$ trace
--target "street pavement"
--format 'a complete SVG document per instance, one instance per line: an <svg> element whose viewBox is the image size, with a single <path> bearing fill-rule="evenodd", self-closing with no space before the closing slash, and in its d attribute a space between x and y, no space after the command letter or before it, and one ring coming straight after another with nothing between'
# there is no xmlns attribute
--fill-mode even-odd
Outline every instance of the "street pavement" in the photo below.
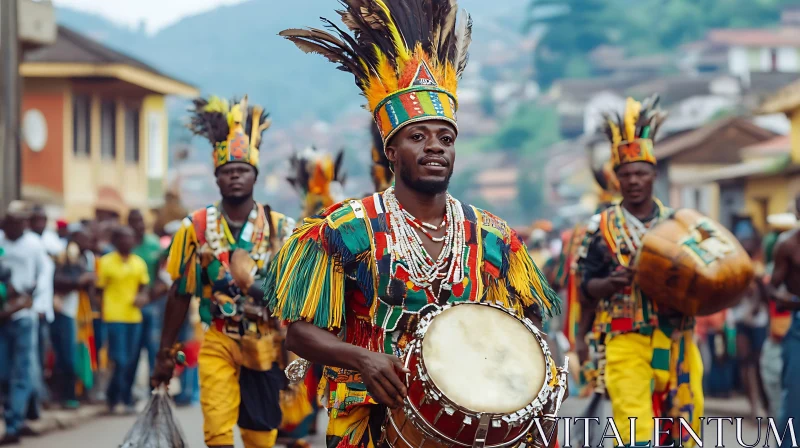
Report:
<svg viewBox="0 0 800 448"><path fill-rule="evenodd" d="M66 448L114 448L119 446L135 421L135 417L99 417L68 430L54 432L38 437L30 437L23 440L22 446L28 448L49 448L53 447ZM199 407L177 409L176 413L188 440L188 448L203 448L202 414ZM585 399L571 398L564 403L561 413L561 417L580 416L586 404ZM754 422L744 419L743 438L746 443L753 444L759 435ZM735 426L724 423L724 446L738 447ZM704 446L716 446L716 431L714 426L707 427L704 436ZM320 414L322 433L310 440L313 447L324 447L324 414ZM236 432L237 448L243 447ZM559 438L563 439L563 428L559 432ZM765 444L762 439L758 444L759 448ZM761 432L761 438L765 432L765 427Z"/></svg>

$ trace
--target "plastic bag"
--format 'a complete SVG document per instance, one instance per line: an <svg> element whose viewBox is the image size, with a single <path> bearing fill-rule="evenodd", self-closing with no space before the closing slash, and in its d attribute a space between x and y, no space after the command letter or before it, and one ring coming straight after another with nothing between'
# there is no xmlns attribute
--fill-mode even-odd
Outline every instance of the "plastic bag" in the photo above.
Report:
<svg viewBox="0 0 800 448"><path fill-rule="evenodd" d="M184 448L188 446L183 432L176 417L174 416L172 403L164 388L160 387L154 391L146 407L126 436L119 448Z"/></svg>

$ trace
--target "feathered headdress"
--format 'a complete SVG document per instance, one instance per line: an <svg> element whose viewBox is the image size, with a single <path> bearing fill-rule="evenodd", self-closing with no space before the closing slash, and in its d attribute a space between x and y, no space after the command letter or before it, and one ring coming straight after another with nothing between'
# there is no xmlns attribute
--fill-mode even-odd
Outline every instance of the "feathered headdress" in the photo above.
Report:
<svg viewBox="0 0 800 448"><path fill-rule="evenodd" d="M604 131L611 143L612 164L615 171L622 165L635 162L646 162L655 165L656 159L653 150L653 141L658 130L668 115L658 107L659 99L658 95L653 95L640 104L632 98L628 98L623 118L616 114L614 118L609 114L604 114L605 123Z"/></svg>
<svg viewBox="0 0 800 448"><path fill-rule="evenodd" d="M215 169L232 162L247 163L258 169L259 157L259 150L263 133L272 125L268 115L260 105L248 106L247 95L240 102L235 100L229 102L213 95L209 99L199 98L195 99L190 110L191 120L188 126L193 133L209 140L214 148L213 156Z"/></svg>
<svg viewBox="0 0 800 448"><path fill-rule="evenodd" d="M383 141L379 132L374 123L370 123L371 134L373 142L372 147L372 164L371 173L376 192L381 192L386 190L392 185L394 177L392 170L391 164L385 154Z"/></svg>
<svg viewBox="0 0 800 448"><path fill-rule="evenodd" d="M586 148L587 155L594 178L601 191L598 199L601 204L613 202L619 196L621 191L619 183L613 168L612 161L608 160L600 166L596 165L593 155L593 145L589 144Z"/></svg>
<svg viewBox="0 0 800 448"><path fill-rule="evenodd" d="M457 0L340 0L345 9L338 12L345 26L352 32L352 36L327 19L322 19L331 33L314 28L285 30L279 34L290 40L306 53L319 53L338 65L341 70L352 73L367 100L367 106L377 125L384 144L401 128L410 123L436 119L448 121L457 128L456 118L458 81L467 64L472 24L468 14L456 26Z"/></svg>
<svg viewBox="0 0 800 448"><path fill-rule="evenodd" d="M317 150L314 146L297 153L293 154L290 160L290 175L287 179L292 186L296 189L305 203L304 208L304 217L313 216L316 212L333 204L340 200L340 191L346 180L346 176L342 168L344 151L340 151L334 158L329 152Z"/></svg>

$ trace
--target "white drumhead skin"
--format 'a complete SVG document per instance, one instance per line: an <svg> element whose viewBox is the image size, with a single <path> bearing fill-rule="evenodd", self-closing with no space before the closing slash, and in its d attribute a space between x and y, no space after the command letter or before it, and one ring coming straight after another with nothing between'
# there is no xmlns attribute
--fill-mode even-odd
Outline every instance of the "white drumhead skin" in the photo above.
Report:
<svg viewBox="0 0 800 448"><path fill-rule="evenodd" d="M516 412L532 402L544 386L546 365L543 351L537 339L520 321L500 310L486 306L466 304L451 307L434 318L423 339L422 356L427 371L436 386L453 402L474 412L503 414Z"/></svg>

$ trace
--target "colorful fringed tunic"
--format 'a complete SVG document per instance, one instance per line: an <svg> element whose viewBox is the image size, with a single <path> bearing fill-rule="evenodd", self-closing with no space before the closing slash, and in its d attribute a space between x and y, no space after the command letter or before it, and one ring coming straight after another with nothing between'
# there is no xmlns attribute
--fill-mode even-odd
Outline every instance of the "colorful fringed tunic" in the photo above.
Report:
<svg viewBox="0 0 800 448"><path fill-rule="evenodd" d="M290 322L305 320L339 335L347 342L373 351L399 355L409 340L421 311L433 303L426 291L414 285L402 260L392 263L390 240L390 220L382 194L377 193L362 200L339 203L308 219L298 228L275 259L269 271L265 288L270 307L279 318ZM458 203L463 210L465 219L464 281L444 289L440 302L489 301L517 310L520 315L527 311L545 319L560 312L560 300L531 259L523 243L506 223L493 215L474 207ZM369 423L369 414L363 406L376 404L363 383L358 372L325 366L321 393L327 381L331 422L329 429L329 446L359 446ZM344 421L353 421L352 425L341 426Z"/></svg>
<svg viewBox="0 0 800 448"><path fill-rule="evenodd" d="M582 375L596 391L607 392L612 402L615 418L618 424L628 422L628 417L638 417L635 443L648 442L652 436L652 416L682 417L696 428L702 411L702 362L693 340L694 320L689 317L659 312L657 305L645 295L635 281L632 285L610 297L598 299L593 328L588 336L591 358L583 367ZM609 207L591 219L579 255L577 270L581 283L581 293L590 298L587 286L590 280L607 277L620 266L633 267L632 261L641 246L641 239L646 231L671 216L673 211L656 200L652 215L641 221L637 220L619 204ZM653 398L653 403L643 403L640 396L648 392ZM630 429L620 427L620 432L628 444ZM687 431L683 431L685 443L689 440Z"/></svg>

